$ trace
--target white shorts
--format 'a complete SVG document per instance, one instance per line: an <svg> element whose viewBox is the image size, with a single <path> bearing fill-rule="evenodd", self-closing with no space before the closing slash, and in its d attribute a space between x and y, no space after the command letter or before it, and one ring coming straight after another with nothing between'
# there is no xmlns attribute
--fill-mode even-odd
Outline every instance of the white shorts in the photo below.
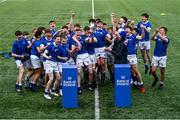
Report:
<svg viewBox="0 0 180 120"><path fill-rule="evenodd" d="M88 66L90 63L89 54L88 53L84 53L86 54L77 55L76 62L77 66L80 67Z"/></svg>
<svg viewBox="0 0 180 120"><path fill-rule="evenodd" d="M166 67L166 63L167 57L166 56L160 57L153 56L152 60L152 64L150 65L154 66L164 68Z"/></svg>
<svg viewBox="0 0 180 120"><path fill-rule="evenodd" d="M33 70L34 69L41 68L41 63L40 58L34 55L31 55L30 57Z"/></svg>
<svg viewBox="0 0 180 120"><path fill-rule="evenodd" d="M43 61L43 67L45 71L47 67L46 61Z"/></svg>
<svg viewBox="0 0 180 120"><path fill-rule="evenodd" d="M127 58L128 60L130 65L136 65L137 63L137 59L136 55L128 55Z"/></svg>
<svg viewBox="0 0 180 120"><path fill-rule="evenodd" d="M60 62L58 62L58 69L61 74L62 72L62 65L68 65L69 64L68 61L64 63Z"/></svg>
<svg viewBox="0 0 180 120"><path fill-rule="evenodd" d="M145 49L146 50L150 50L150 41L142 41L144 42L139 41L139 47L141 50Z"/></svg>
<svg viewBox="0 0 180 120"><path fill-rule="evenodd" d="M91 55L89 55L90 63L91 64L96 64L97 63L95 54Z"/></svg>
<svg viewBox="0 0 180 120"><path fill-rule="evenodd" d="M99 57L103 58L106 58L106 54L104 49L106 48L104 47L100 47L102 48L95 48L95 55L98 60Z"/></svg>
<svg viewBox="0 0 180 120"><path fill-rule="evenodd" d="M15 60L15 62L17 66L17 68L22 67L24 67L24 63L20 60Z"/></svg>
<svg viewBox="0 0 180 120"><path fill-rule="evenodd" d="M58 62L58 69L61 74L62 72L62 63L60 62Z"/></svg>
<svg viewBox="0 0 180 120"><path fill-rule="evenodd" d="M32 68L31 62L30 58L29 60L27 60L23 63L25 68L28 69Z"/></svg>
<svg viewBox="0 0 180 120"><path fill-rule="evenodd" d="M49 60L46 60L46 73L48 73L46 74L55 72L58 73L59 71L58 62L54 62Z"/></svg>

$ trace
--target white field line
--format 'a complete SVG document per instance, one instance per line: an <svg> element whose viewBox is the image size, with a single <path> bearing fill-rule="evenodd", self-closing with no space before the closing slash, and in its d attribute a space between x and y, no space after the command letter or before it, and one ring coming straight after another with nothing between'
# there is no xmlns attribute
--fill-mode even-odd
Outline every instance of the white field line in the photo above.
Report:
<svg viewBox="0 0 180 120"><path fill-rule="evenodd" d="M95 120L99 120L100 118L100 113L99 100L99 96L98 85L97 83L97 88L95 90ZM95 17L94 4L94 0L92 0L92 16L93 20Z"/></svg>
<svg viewBox="0 0 180 120"><path fill-rule="evenodd" d="M12 2L25 2L29 0L1 0L1 2L7 2L5 1Z"/></svg>
<svg viewBox="0 0 180 120"><path fill-rule="evenodd" d="M97 87L95 90L95 120L99 120L100 118L100 112L99 101L99 97L98 84Z"/></svg>

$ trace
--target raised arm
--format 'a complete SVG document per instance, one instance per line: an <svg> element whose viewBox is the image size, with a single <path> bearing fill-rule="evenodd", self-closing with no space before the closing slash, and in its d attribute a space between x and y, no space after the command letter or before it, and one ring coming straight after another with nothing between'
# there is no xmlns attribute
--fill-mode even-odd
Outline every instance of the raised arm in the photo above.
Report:
<svg viewBox="0 0 180 120"><path fill-rule="evenodd" d="M75 17L75 13L71 13L71 16L69 24L70 24L70 30L73 30L73 24Z"/></svg>
<svg viewBox="0 0 180 120"><path fill-rule="evenodd" d="M48 50L46 49L42 55L44 57L47 59L51 59L51 56L46 55L48 54Z"/></svg>
<svg viewBox="0 0 180 120"><path fill-rule="evenodd" d="M168 42L168 40L167 36L164 36L159 33L158 32L158 36L162 39L163 42Z"/></svg>
<svg viewBox="0 0 180 120"><path fill-rule="evenodd" d="M155 32L154 31L152 38L151 36L151 40L155 41L155 37L156 37L159 30L157 28Z"/></svg>
<svg viewBox="0 0 180 120"><path fill-rule="evenodd" d="M140 27L144 29L146 31L150 33L151 29L151 27L147 27L147 29L144 25L143 26L142 23Z"/></svg>

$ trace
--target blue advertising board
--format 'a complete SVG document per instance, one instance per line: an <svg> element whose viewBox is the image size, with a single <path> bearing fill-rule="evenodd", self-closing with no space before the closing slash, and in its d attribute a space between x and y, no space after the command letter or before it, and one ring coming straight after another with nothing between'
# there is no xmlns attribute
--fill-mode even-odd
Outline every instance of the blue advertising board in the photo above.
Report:
<svg viewBox="0 0 180 120"><path fill-rule="evenodd" d="M77 79L77 66L75 65L63 65L62 68L62 90L63 94L62 99L62 104L63 108L77 108L78 106L78 94Z"/></svg>
<svg viewBox="0 0 180 120"><path fill-rule="evenodd" d="M114 79L115 77L114 84L114 93L115 103L115 107L130 107L131 103L131 87L130 82L131 74L130 76L131 72L130 71L131 69L129 64L115 64L114 67Z"/></svg>

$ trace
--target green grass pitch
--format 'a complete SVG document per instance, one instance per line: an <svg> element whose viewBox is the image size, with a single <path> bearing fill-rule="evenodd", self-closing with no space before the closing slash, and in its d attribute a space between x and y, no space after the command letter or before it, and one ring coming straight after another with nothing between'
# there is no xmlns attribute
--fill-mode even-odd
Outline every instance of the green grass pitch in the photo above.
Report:
<svg viewBox="0 0 180 120"><path fill-rule="evenodd" d="M113 98L113 85L107 82L103 85L99 85L100 105L100 119L137 118L158 118L160 119L167 118L171 119L176 118L180 118L180 55L178 50L180 50L180 33L179 35L180 27L180 9L179 11L180 4L180 0L95 0L95 17L100 18L109 24L111 11L117 13L119 17L125 14L129 18L134 18L137 23L140 19L141 13L146 12L150 14L150 21L151 21L153 30L161 25L169 27L168 37L169 36L171 40L168 50L168 55L166 75L165 89L162 91L150 88L153 79L152 76L144 75L142 61L139 61L139 65L145 83L146 91L144 95L140 94L136 89L132 89L132 106L129 108L115 108ZM88 20L91 16L91 0L6 0L8 1L0 0L0 51L5 51L7 52L11 50L12 40L15 38L14 31L19 30L31 32L32 29L41 26L48 27L48 22L53 19L57 21L58 28L69 21L70 13L72 12L76 12L76 18L75 23L81 23L83 26L88 24ZM43 90L37 93L26 90L24 95L18 95L15 91L14 86L17 74L16 66L13 59L5 59L0 56L0 118L30 118L34 119L39 118L51 118L84 119L94 119L94 93L87 90L84 90L82 95L79 98L79 109L63 109L61 105L61 98L55 98L51 101L47 100L43 97ZM152 47L151 52L153 54L154 43L151 42ZM167 13L164 16L160 15L162 13ZM140 54L138 58L141 58Z"/></svg>

